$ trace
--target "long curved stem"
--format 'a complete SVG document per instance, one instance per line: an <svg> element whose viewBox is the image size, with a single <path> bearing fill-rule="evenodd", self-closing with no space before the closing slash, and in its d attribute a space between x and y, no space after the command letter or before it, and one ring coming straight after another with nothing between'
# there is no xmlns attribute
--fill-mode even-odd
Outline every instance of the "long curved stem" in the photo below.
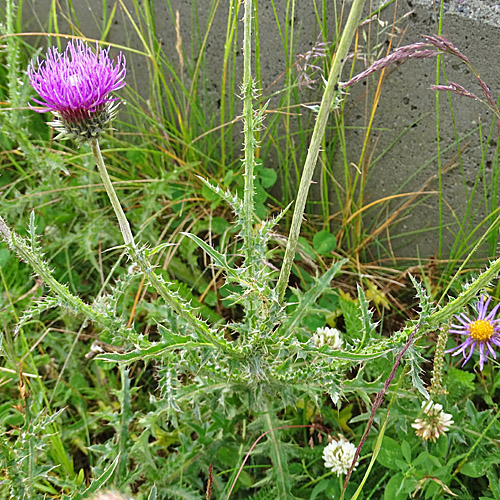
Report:
<svg viewBox="0 0 500 500"><path fill-rule="evenodd" d="M489 268L477 277L467 288L463 293L456 298L450 301L443 307L431 315L427 320L429 327L436 327L436 328L445 323L455 314L463 308L477 295L478 291L485 287L500 274L500 258L492 263Z"/></svg>
<svg viewBox="0 0 500 500"><path fill-rule="evenodd" d="M317 117L303 171L300 183L284 259L277 286L278 296L281 301L284 297L294 259L308 193L328 119L329 114L335 94L337 90L342 68L356 30L364 4L364 0L354 0L352 5L351 10L335 55L333 61L328 80Z"/></svg>
<svg viewBox="0 0 500 500"><path fill-rule="evenodd" d="M119 201L106 168L99 145L98 140L95 138L90 141L91 150L96 161L97 167L103 183L118 220L121 231L126 245L134 246L134 240L129 223Z"/></svg>
<svg viewBox="0 0 500 500"><path fill-rule="evenodd" d="M251 55L252 0L245 0L244 7L244 40L243 44L244 66L244 70L242 86L244 137L244 149L245 153L244 162L244 177L245 181L244 198L244 229L243 233L246 261L246 265L252 267L254 242L253 238L254 202L254 181L255 151L256 141L254 133L254 115L252 103L254 86L251 74L251 63L252 59Z"/></svg>
<svg viewBox="0 0 500 500"><path fill-rule="evenodd" d="M99 144L97 139L92 139L90 143L93 154L97 164L98 170L118 220L128 254L131 259L141 270L147 278L149 282L157 292L173 310L189 324L202 340L212 344L223 350L228 350L228 346L220 340L215 337L205 323L200 320L185 307L173 291L169 289L161 277L156 274L144 251L137 248L129 223L119 201L108 174L100 149Z"/></svg>

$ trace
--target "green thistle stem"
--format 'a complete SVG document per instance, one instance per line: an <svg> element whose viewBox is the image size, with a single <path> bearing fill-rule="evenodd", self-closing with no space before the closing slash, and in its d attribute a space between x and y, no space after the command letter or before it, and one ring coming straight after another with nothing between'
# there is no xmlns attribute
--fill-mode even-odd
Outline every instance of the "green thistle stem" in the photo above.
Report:
<svg viewBox="0 0 500 500"><path fill-rule="evenodd" d="M78 297L72 294L66 286L57 281L49 267L31 247L27 244L26 239L20 236L10 229L0 216L0 233L3 237L8 245L17 255L20 259L30 265L34 272L41 277L44 282L59 299L63 305L77 311L93 322L111 331L119 332L123 335L128 335L129 331L120 321L98 311L90 305L84 302Z"/></svg>
<svg viewBox="0 0 500 500"><path fill-rule="evenodd" d="M277 286L279 300L282 301L286 290L295 254L309 189L326 127L330 110L337 90L342 68L356 30L364 4L364 0L354 0L334 58L314 128L300 183L285 254L284 259Z"/></svg>
<svg viewBox="0 0 500 500"><path fill-rule="evenodd" d="M253 90L253 82L251 74L251 43L252 39L251 35L252 21L252 0L245 0L244 7L244 40L243 45L244 69L242 87L243 111L244 133L244 149L245 153L244 162L244 177L245 181L244 196L244 234L243 234L246 252L246 265L251 267L253 252L253 246L254 196L254 181L255 151L256 141L254 133Z"/></svg>
<svg viewBox="0 0 500 500"><path fill-rule="evenodd" d="M470 285L467 290L451 301L445 306L431 315L427 320L427 326L430 328L439 326L447 322L455 314L466 306L478 293L482 289L488 286L491 281L497 277L500 272L500 258L493 262L489 268L485 271L474 281Z"/></svg>
<svg viewBox="0 0 500 500"><path fill-rule="evenodd" d="M134 247L134 240L129 223L119 201L106 168L99 145L97 138L90 140L90 144L94 158L95 158L98 170L105 188L118 220L120 229L122 233L125 244Z"/></svg>
<svg viewBox="0 0 500 500"><path fill-rule="evenodd" d="M131 259L141 270L147 278L149 282L157 292L172 309L189 324L203 341L214 345L223 350L228 351L229 347L223 342L215 337L207 326L186 308L165 283L162 278L156 274L146 255L144 250L139 250L135 244L133 235L131 231L129 223L119 201L108 174L100 149L97 138L90 141L92 151L97 164L98 170L118 220L128 254Z"/></svg>

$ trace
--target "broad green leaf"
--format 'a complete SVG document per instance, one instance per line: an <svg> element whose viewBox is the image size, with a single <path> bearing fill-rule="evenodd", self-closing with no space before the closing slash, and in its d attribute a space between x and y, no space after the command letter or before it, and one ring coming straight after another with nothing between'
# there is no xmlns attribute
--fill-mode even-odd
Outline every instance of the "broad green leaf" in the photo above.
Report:
<svg viewBox="0 0 500 500"><path fill-rule="evenodd" d="M328 479L324 479L317 484L316 485L311 493L310 500L315 500L315 499L319 494L323 492L328 488L330 480Z"/></svg>
<svg viewBox="0 0 500 500"><path fill-rule="evenodd" d="M329 255L335 248L337 244L337 241L335 236L327 230L322 230L314 235L313 240L313 246L316 251L321 255Z"/></svg>
<svg viewBox="0 0 500 500"><path fill-rule="evenodd" d="M419 468L422 472L430 475L434 475L437 469L439 469L442 465L438 458L431 454L426 451L424 451L419 454L419 456L414 460L413 465Z"/></svg>
<svg viewBox="0 0 500 500"><path fill-rule="evenodd" d="M276 171L272 169L268 168L261 168L258 174L259 180L260 178L261 183L264 188L270 188L276 183L277 177Z"/></svg>
<svg viewBox="0 0 500 500"><path fill-rule="evenodd" d="M402 473L398 473L390 478L385 487L384 496L384 500L408 500L408 488L405 482L405 477Z"/></svg>
<svg viewBox="0 0 500 500"><path fill-rule="evenodd" d="M401 450L402 454L406 461L406 462L411 463L411 449L410 444L406 441L404 440L401 445Z"/></svg>
<svg viewBox="0 0 500 500"><path fill-rule="evenodd" d="M401 451L399 443L393 439L386 435L383 439L382 443L377 459L378 462L387 468L393 470L400 470L396 463L396 459L398 459L401 455Z"/></svg>
<svg viewBox="0 0 500 500"><path fill-rule="evenodd" d="M491 467L500 463L500 456L490 456L486 458L479 458L473 461L468 462L460 469L460 473L473 478L483 477L486 473Z"/></svg>

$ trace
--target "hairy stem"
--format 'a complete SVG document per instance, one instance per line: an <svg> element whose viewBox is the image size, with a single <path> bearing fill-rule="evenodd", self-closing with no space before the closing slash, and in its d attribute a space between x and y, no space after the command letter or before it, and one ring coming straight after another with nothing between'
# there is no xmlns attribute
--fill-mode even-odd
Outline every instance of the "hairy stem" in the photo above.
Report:
<svg viewBox="0 0 500 500"><path fill-rule="evenodd" d="M335 55L333 61L328 80L317 117L303 171L300 183L284 259L277 286L279 299L283 300L295 254L306 203L311 182L328 119L329 114L338 85L344 61L347 55L359 21L364 4L364 0L354 0L352 5L351 10Z"/></svg>
<svg viewBox="0 0 500 500"><path fill-rule="evenodd" d="M477 294L481 289L486 287L491 281L497 277L500 272L500 258L492 263L489 268L480 275L468 286L467 290L456 298L452 300L445 306L431 315L427 320L428 326L431 327L438 327L448 321L452 315L456 313L467 305Z"/></svg>
<svg viewBox="0 0 500 500"><path fill-rule="evenodd" d="M106 169L97 138L90 141L92 150L102 180L118 220L128 254L131 259L141 270L147 278L149 282L157 292L172 309L189 324L202 340L227 351L228 347L225 343L215 337L207 326L200 320L180 301L175 292L171 290L161 277L156 274L147 257L145 250L141 250L136 247L129 223L121 206Z"/></svg>
<svg viewBox="0 0 500 500"><path fill-rule="evenodd" d="M254 115L252 102L254 86L251 74L251 68L252 56L251 52L252 32L252 0L245 0L244 7L244 40L243 44L244 66L244 70L242 86L244 137L244 149L245 153L244 162L244 177L245 181L244 196L244 229L243 234L246 252L246 264L250 267L252 262L253 250L254 190L254 174L256 141L254 133Z"/></svg>
<svg viewBox="0 0 500 500"><path fill-rule="evenodd" d="M134 240L129 223L119 201L106 168L97 139L95 138L90 141L90 145L95 159L100 176L114 210L119 223L119 226L123 236L125 244L128 245L134 246Z"/></svg>
<svg viewBox="0 0 500 500"><path fill-rule="evenodd" d="M68 287L58 281L47 264L34 249L29 246L25 238L20 236L10 229L0 216L0 234L4 239L8 245L17 255L19 259L29 264L36 274L40 276L44 282L61 302L65 306L79 312L91 321L98 324L111 331L119 331L124 335L128 334L126 327L117 318L113 318L98 311L90 305L84 302L78 297L74 295L69 291Z"/></svg>

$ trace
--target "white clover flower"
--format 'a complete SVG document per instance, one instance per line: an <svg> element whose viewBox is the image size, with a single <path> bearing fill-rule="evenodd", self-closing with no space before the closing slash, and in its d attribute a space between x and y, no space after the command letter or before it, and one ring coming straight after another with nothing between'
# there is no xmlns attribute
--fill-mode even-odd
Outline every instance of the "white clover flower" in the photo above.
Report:
<svg viewBox="0 0 500 500"><path fill-rule="evenodd" d="M452 415L442 411L442 405L429 401L431 400L422 402L422 410L424 414L422 418L417 418L411 426L415 429L415 433L425 441L430 439L434 442L442 435L444 435L449 429L450 425L454 423L452 419Z"/></svg>
<svg viewBox="0 0 500 500"><path fill-rule="evenodd" d="M325 327L319 327L313 335L311 339L315 346L315 347L319 349L325 345L329 345L333 349L341 349L343 345L339 330L335 328Z"/></svg>
<svg viewBox="0 0 500 500"><path fill-rule="evenodd" d="M356 450L356 446L346 440L341 436L337 441L333 441L326 446L323 451L323 458L325 462L325 467L330 469L339 476L342 474L347 474L354 458ZM354 471L359 462L356 462L353 469Z"/></svg>

